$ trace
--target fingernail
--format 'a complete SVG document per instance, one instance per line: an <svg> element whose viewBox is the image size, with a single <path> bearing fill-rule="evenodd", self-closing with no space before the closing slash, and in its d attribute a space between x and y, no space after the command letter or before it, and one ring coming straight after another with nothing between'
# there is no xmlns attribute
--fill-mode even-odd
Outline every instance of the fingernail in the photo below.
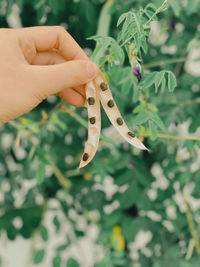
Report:
<svg viewBox="0 0 200 267"><path fill-rule="evenodd" d="M88 78L93 78L96 73L97 69L98 68L94 65L96 64L90 63L89 64L88 62L87 67Z"/></svg>

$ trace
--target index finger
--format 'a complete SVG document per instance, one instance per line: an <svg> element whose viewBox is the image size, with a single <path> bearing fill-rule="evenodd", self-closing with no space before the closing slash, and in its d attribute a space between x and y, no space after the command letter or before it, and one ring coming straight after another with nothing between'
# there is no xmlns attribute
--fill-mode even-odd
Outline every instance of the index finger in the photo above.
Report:
<svg viewBox="0 0 200 267"><path fill-rule="evenodd" d="M56 49L66 60L81 59L85 60L89 60L89 59L85 53L78 44L73 38L63 27L59 26L41 26L37 27L23 28L20 30L22 31L22 35L26 38L21 41L25 42L24 41L32 42L34 45L37 52L41 52L48 51L52 49Z"/></svg>

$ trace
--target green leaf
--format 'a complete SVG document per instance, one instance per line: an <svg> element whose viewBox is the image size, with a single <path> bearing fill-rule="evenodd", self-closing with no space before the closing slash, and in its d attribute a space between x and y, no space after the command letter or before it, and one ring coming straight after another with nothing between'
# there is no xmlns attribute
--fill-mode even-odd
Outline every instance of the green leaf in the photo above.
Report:
<svg viewBox="0 0 200 267"><path fill-rule="evenodd" d="M132 84L132 80L131 79L127 79L123 84L121 90L124 95L127 95L130 91Z"/></svg>
<svg viewBox="0 0 200 267"><path fill-rule="evenodd" d="M150 127L151 136L152 140L155 140L157 137L157 126L153 123L155 122L149 121L149 129Z"/></svg>
<svg viewBox="0 0 200 267"><path fill-rule="evenodd" d="M26 129L26 128L30 129L33 133L39 133L40 130L38 124L35 122L31 120L26 118L22 118L22 124L20 126L20 130Z"/></svg>
<svg viewBox="0 0 200 267"><path fill-rule="evenodd" d="M170 71L168 71L168 86L169 92L173 92L175 88L177 85L177 83L175 75Z"/></svg>
<svg viewBox="0 0 200 267"><path fill-rule="evenodd" d="M99 54L102 54L100 53L104 52L104 48L102 43L97 43L95 48L92 54L92 58L91 56L92 61L96 62L97 63L98 63L97 59Z"/></svg>
<svg viewBox="0 0 200 267"><path fill-rule="evenodd" d="M132 99L133 103L135 103L139 100L141 92L141 91L136 88L134 90Z"/></svg>
<svg viewBox="0 0 200 267"><path fill-rule="evenodd" d="M54 124L55 125L59 126L62 130L66 131L67 130L67 126L66 123L63 122L59 117L57 113L53 113L51 116L51 120Z"/></svg>
<svg viewBox="0 0 200 267"><path fill-rule="evenodd" d="M79 264L75 259L71 258L67 260L66 267L79 267Z"/></svg>
<svg viewBox="0 0 200 267"><path fill-rule="evenodd" d="M42 262L44 258L45 254L45 251L46 250L43 249L39 250L35 251L35 252L33 256L33 260L34 264L38 264Z"/></svg>
<svg viewBox="0 0 200 267"><path fill-rule="evenodd" d="M125 20L123 24L121 35L121 37L124 41L128 38L129 38L130 35L133 34L134 30L134 19L132 15L132 12L128 12Z"/></svg>
<svg viewBox="0 0 200 267"><path fill-rule="evenodd" d="M200 5L199 0L195 0L191 1L187 1L186 11L187 15L192 15L190 14L196 13L199 8Z"/></svg>
<svg viewBox="0 0 200 267"><path fill-rule="evenodd" d="M161 93L163 93L166 87L166 79L162 79L161 88Z"/></svg>
<svg viewBox="0 0 200 267"><path fill-rule="evenodd" d="M169 4L173 10L174 13L177 17L180 16L181 8L181 2L180 1L172 0L168 0Z"/></svg>
<svg viewBox="0 0 200 267"><path fill-rule="evenodd" d="M111 260L111 255L105 255L105 256L100 262L96 263L95 263L94 267L113 267L112 258Z"/></svg>
<svg viewBox="0 0 200 267"><path fill-rule="evenodd" d="M148 103L148 106L149 110L153 111L154 112L158 112L158 108L153 104L152 103Z"/></svg>
<svg viewBox="0 0 200 267"><path fill-rule="evenodd" d="M27 158L30 162L32 160L35 154L36 150L35 146L32 146L30 151L28 155L28 158Z"/></svg>
<svg viewBox="0 0 200 267"><path fill-rule="evenodd" d="M56 215L53 219L53 224L54 224L56 228L56 232L59 232L60 228L60 221L59 221L57 216Z"/></svg>
<svg viewBox="0 0 200 267"><path fill-rule="evenodd" d="M151 112L150 115L150 119L154 122L163 130L165 129L165 126L158 114L154 112Z"/></svg>
<svg viewBox="0 0 200 267"><path fill-rule="evenodd" d="M53 258L53 267L60 267L61 265L61 257L62 256L58 255L57 256Z"/></svg>
<svg viewBox="0 0 200 267"><path fill-rule="evenodd" d="M151 9L155 12L157 8L156 7L153 3L148 3L150 4L147 4L144 10L146 10Z"/></svg>
<svg viewBox="0 0 200 267"><path fill-rule="evenodd" d="M155 83L157 72L151 72L151 73L146 75L142 81L143 83L143 87L144 89L148 88Z"/></svg>
<svg viewBox="0 0 200 267"><path fill-rule="evenodd" d="M120 207L123 209L127 209L132 206L132 205L136 203L140 193L140 189L135 181L134 181L124 193L119 197Z"/></svg>
<svg viewBox="0 0 200 267"><path fill-rule="evenodd" d="M119 61L120 64L123 64L125 56L124 55L123 49L121 48L117 42L113 39L111 43L110 50L110 54L111 54L113 59L115 60L113 61Z"/></svg>
<svg viewBox="0 0 200 267"><path fill-rule="evenodd" d="M90 37L86 39L88 40L92 40L96 41L96 47L94 51L93 52L91 59L98 65L100 65L98 60L104 56L106 51L111 44L113 38L105 36L95 35Z"/></svg>
<svg viewBox="0 0 200 267"><path fill-rule="evenodd" d="M127 13L123 13L119 18L117 23L117 27L125 20L129 12L125 12Z"/></svg>
<svg viewBox="0 0 200 267"><path fill-rule="evenodd" d="M161 84L163 79L166 79L164 78L165 72L166 71L160 71L162 72L157 72L156 74L154 84L155 82L155 91L157 94L158 89Z"/></svg>
<svg viewBox="0 0 200 267"><path fill-rule="evenodd" d="M142 103L138 105L134 108L133 113L140 113L144 111L145 111L145 107L143 103Z"/></svg>
<svg viewBox="0 0 200 267"><path fill-rule="evenodd" d="M37 169L36 175L37 183L40 184L44 181L45 177L45 163L42 161L41 160Z"/></svg>
<svg viewBox="0 0 200 267"><path fill-rule="evenodd" d="M40 234L44 242L45 240L45 242L48 241L48 232L46 227L44 225L43 227L42 225Z"/></svg>
<svg viewBox="0 0 200 267"><path fill-rule="evenodd" d="M148 52L148 46L146 38L145 37L141 39L141 46L145 54Z"/></svg>
<svg viewBox="0 0 200 267"><path fill-rule="evenodd" d="M144 123L148 120L148 113L145 111L143 111L137 115L133 118L131 122L134 124L132 125L140 125Z"/></svg>

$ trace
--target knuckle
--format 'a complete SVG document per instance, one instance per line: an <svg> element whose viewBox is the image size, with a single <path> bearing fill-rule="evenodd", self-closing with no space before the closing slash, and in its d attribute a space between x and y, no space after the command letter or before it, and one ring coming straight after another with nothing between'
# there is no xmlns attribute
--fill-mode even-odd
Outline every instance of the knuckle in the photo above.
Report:
<svg viewBox="0 0 200 267"><path fill-rule="evenodd" d="M55 29L60 33L62 34L67 32L66 31L64 27L59 25L54 27L56 28Z"/></svg>

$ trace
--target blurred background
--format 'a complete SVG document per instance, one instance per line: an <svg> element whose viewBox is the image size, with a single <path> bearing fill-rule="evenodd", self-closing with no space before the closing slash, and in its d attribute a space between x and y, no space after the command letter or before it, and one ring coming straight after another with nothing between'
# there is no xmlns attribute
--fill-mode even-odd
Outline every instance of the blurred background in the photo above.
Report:
<svg viewBox="0 0 200 267"><path fill-rule="evenodd" d="M0 266L5 267L52 266L57 267L116 267L120 266L131 267L178 267L199 266L200 258L200 201L199 197L200 159L200 121L199 117L200 89L200 0L107 0L0 0L0 28L12 28L47 25L62 25L75 39L85 51L105 72L118 107L127 123L151 151L138 151L122 140L102 110L102 136L96 156L88 166L80 170L78 166L87 138L87 107L76 109L63 102L56 96L51 96L32 111L24 116L9 123L0 126ZM132 70L136 62L141 65L142 81L138 81ZM88 38L97 34L96 41ZM137 57L131 58L132 53Z"/></svg>

